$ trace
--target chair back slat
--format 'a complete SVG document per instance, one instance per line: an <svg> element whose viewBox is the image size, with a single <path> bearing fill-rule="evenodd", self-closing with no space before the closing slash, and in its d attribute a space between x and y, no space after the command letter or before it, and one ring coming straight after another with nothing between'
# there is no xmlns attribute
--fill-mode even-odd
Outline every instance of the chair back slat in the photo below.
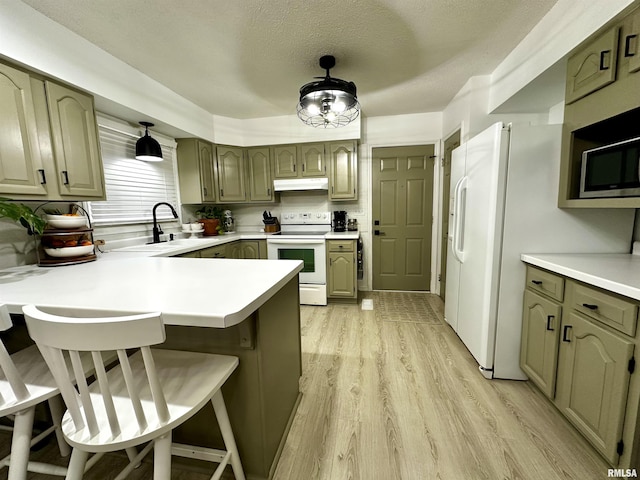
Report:
<svg viewBox="0 0 640 480"><path fill-rule="evenodd" d="M129 360L125 350L118 350L117 352L119 361L121 366L126 386L130 396L132 405L136 418L140 432L144 431L147 427L148 423L142 407L136 384L134 380Z"/></svg>
<svg viewBox="0 0 640 480"><path fill-rule="evenodd" d="M3 304L0 304L0 331L4 331L10 329L12 326L12 322L7 306Z"/></svg>
<svg viewBox="0 0 640 480"><path fill-rule="evenodd" d="M8 381L16 401L21 401L29 397L29 392L6 348L2 340L0 338L0 370ZM12 321L6 305L0 304L0 331L6 331L12 327ZM7 402L11 402L10 398L4 399L0 394L0 407Z"/></svg>
<svg viewBox="0 0 640 480"><path fill-rule="evenodd" d="M80 397L80 401L83 408L87 426L92 437L96 436L99 432L99 430L96 418L95 410L84 374L84 371L79 353L76 351L72 350L68 352L70 357Z"/></svg>
<svg viewBox="0 0 640 480"><path fill-rule="evenodd" d="M95 368L95 373L98 383L107 415L113 438L121 433L121 429L116 410L114 406L113 398L100 352L92 351L92 356Z"/></svg>
<svg viewBox="0 0 640 480"><path fill-rule="evenodd" d="M169 421L169 413L165 397L158 379L154 361L149 347L141 347L141 351L146 370L150 388L157 413L159 422L163 424Z"/></svg>
<svg viewBox="0 0 640 480"><path fill-rule="evenodd" d="M0 371L2 371L10 386L16 401L22 401L28 398L30 394L25 384L1 339L0 340ZM4 400L0 397L0 407L6 402L10 402L12 400L8 398Z"/></svg>
<svg viewBox="0 0 640 480"><path fill-rule="evenodd" d="M37 345L50 370L58 386L76 429L84 428L86 424L80 408L79 394L74 387L62 351L45 345Z"/></svg>

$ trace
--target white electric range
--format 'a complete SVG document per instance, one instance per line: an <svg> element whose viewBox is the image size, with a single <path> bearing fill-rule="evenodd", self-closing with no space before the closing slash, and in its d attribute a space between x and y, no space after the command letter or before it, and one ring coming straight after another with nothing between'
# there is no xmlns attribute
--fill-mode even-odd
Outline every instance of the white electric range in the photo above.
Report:
<svg viewBox="0 0 640 480"><path fill-rule="evenodd" d="M268 259L296 259L304 261L304 267L299 274L300 290L300 303L308 305L327 305L326 272L326 256L325 235L331 231L331 213L323 212L281 213L281 232L267 237L267 253Z"/></svg>

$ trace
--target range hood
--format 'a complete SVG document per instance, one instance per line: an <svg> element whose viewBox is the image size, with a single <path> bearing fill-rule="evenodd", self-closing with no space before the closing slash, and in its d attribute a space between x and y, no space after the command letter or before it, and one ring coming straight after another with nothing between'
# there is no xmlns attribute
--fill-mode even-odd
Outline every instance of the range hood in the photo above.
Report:
<svg viewBox="0 0 640 480"><path fill-rule="evenodd" d="M316 190L328 190L328 177L317 177L315 178L306 178L284 179L278 179L274 180L274 191L293 191Z"/></svg>

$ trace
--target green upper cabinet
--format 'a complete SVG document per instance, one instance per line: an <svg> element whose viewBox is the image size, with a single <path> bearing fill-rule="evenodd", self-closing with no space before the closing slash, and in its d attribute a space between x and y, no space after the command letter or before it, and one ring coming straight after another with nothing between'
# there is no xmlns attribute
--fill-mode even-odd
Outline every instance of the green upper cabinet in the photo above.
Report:
<svg viewBox="0 0 640 480"><path fill-rule="evenodd" d="M222 203L235 202L247 202L245 167L243 149L239 147L223 146L217 146L217 163L219 194L219 200Z"/></svg>
<svg viewBox="0 0 640 480"><path fill-rule="evenodd" d="M297 157L297 145L283 145L279 146L273 147L274 177L277 178L294 178L298 176Z"/></svg>
<svg viewBox="0 0 640 480"><path fill-rule="evenodd" d="M569 104L615 81L617 60L619 27L617 26L608 30L570 57L567 64L566 104Z"/></svg>
<svg viewBox="0 0 640 480"><path fill-rule="evenodd" d="M256 148L248 148L246 152L247 156L248 169L249 199L252 202L269 202L273 201L273 184L271 171L270 150L268 147L258 147Z"/></svg>
<svg viewBox="0 0 640 480"><path fill-rule="evenodd" d="M97 131L93 97L49 81L45 81L45 85L51 130L51 135L54 158L57 170L58 183L60 195L76 198L87 197L95 197L104 198L103 170Z"/></svg>
<svg viewBox="0 0 640 480"><path fill-rule="evenodd" d="M211 203L216 201L215 174L215 164L214 147L209 143L195 138L177 139L177 160L181 202L187 204Z"/></svg>
<svg viewBox="0 0 640 480"><path fill-rule="evenodd" d="M273 147L274 169L274 177L279 179L309 177L322 177L326 176L325 160L325 143L309 143L307 144L300 144L284 145Z"/></svg>
<svg viewBox="0 0 640 480"><path fill-rule="evenodd" d="M300 175L303 177L322 177L326 176L326 157L325 144L321 143L311 143L309 144L300 144L298 147L301 170Z"/></svg>
<svg viewBox="0 0 640 480"><path fill-rule="evenodd" d="M346 141L328 143L325 147L328 153L329 187L329 196L330 200L357 200L357 149L355 141Z"/></svg>
<svg viewBox="0 0 640 480"><path fill-rule="evenodd" d="M0 194L6 194L33 195L40 196L47 194L45 172L43 168L39 145L34 103L32 92L30 76L26 73L0 63Z"/></svg>
<svg viewBox="0 0 640 480"><path fill-rule="evenodd" d="M628 60L628 72L631 73L640 71L640 9L638 9L629 18L625 25L625 30L623 33L623 41L622 45L624 58Z"/></svg>

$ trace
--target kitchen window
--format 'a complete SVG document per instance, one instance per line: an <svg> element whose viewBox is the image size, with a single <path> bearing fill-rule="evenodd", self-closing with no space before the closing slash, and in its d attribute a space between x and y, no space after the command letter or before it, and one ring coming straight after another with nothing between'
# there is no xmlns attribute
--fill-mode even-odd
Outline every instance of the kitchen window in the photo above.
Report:
<svg viewBox="0 0 640 480"><path fill-rule="evenodd" d="M163 155L163 162L148 162L135 160L135 145L137 140L144 132L125 123L106 117L98 116L98 124L102 157L105 175L106 201L96 202L88 202L88 209L93 225L100 226L148 223L152 221L152 207L159 202L167 202L178 207L178 196L176 176L176 146L175 141L152 132L152 136L160 143ZM157 209L158 220L175 220L168 209Z"/></svg>

